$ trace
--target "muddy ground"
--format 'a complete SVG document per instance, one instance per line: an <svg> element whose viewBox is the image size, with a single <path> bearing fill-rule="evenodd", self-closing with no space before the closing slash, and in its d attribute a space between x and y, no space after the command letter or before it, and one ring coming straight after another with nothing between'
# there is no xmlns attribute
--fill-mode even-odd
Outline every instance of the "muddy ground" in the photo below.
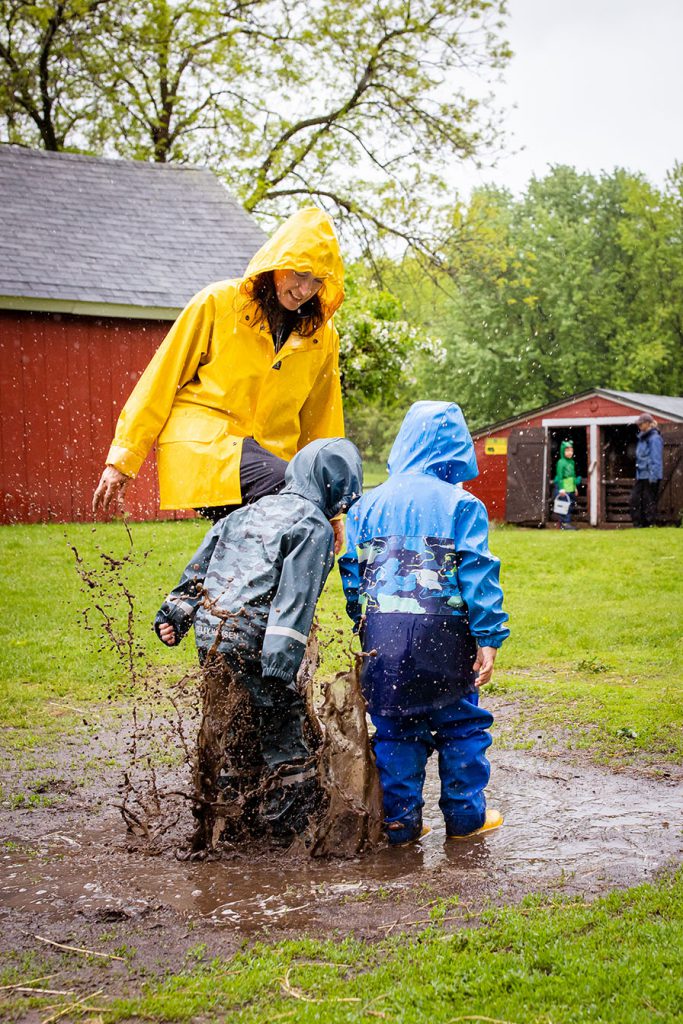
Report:
<svg viewBox="0 0 683 1024"><path fill-rule="evenodd" d="M109 720L105 710L57 748L10 756L4 776L1 819L0 946L6 964L19 966L22 954L36 952L37 973L56 972L79 992L104 986L107 996L138 991L144 980L217 955L229 955L246 941L355 935L372 941L425 925L434 900L459 896L460 904L447 911L446 925L460 926L488 904L514 902L531 891L593 897L613 888L638 884L681 861L683 796L680 769L663 769L657 779L589 767L556 750L551 759L493 744L489 803L505 812L505 826L497 833L465 842L447 841L438 807L436 765L431 763L426 792L425 819L433 829L418 845L347 861L314 861L298 850L274 853L238 848L217 859L197 863L178 859L177 850L191 829L190 807L176 800L178 819L157 837L155 853L147 841L128 833L116 805L129 742L130 722ZM183 789L185 768L170 764L158 772L156 782L160 790ZM117 961L58 950L43 939L123 957ZM515 717L515 705L489 699L500 726ZM41 1019L34 1010L20 1020Z"/></svg>

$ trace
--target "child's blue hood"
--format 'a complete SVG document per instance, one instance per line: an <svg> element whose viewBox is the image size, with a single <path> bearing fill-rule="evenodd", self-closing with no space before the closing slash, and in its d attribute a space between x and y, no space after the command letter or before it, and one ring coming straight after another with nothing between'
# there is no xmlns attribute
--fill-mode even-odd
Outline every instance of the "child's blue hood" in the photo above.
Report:
<svg viewBox="0 0 683 1024"><path fill-rule="evenodd" d="M406 473L424 473L433 475L451 484L474 479L479 473L473 443L460 407L454 403L429 401L421 401L413 404L407 413L389 455L388 466L389 474Z"/></svg>
<svg viewBox="0 0 683 1024"><path fill-rule="evenodd" d="M360 496L362 489L362 466L360 454L353 443L343 438L327 438L310 442L296 454L287 467L285 474L285 486L282 493L291 492L304 496L316 504L328 518L347 511Z"/></svg>

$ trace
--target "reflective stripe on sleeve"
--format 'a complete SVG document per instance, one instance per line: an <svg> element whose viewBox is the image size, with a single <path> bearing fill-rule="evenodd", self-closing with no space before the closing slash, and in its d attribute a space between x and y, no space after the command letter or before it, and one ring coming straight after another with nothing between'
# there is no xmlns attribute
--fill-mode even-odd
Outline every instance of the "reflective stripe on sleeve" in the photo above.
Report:
<svg viewBox="0 0 683 1024"><path fill-rule="evenodd" d="M169 603L182 612L185 616L192 616L195 611L195 607L191 604L180 599L172 598Z"/></svg>
<svg viewBox="0 0 683 1024"><path fill-rule="evenodd" d="M276 635L285 636L297 640L306 646L308 639L307 635L293 629L287 627L277 626L268 626L266 630L266 636L271 635Z"/></svg>

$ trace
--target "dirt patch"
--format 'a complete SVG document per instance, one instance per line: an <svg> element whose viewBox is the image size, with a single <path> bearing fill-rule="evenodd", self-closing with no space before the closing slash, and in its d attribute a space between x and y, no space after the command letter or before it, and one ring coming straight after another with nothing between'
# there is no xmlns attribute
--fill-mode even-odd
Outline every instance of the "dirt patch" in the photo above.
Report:
<svg viewBox="0 0 683 1024"><path fill-rule="evenodd" d="M372 940L425 921L430 902L457 895L473 914L489 902L510 902L533 890L594 896L611 888L640 883L681 858L683 845L680 823L683 797L673 781L626 777L601 770L561 764L524 752L491 748L492 778L488 801L502 810L507 821L499 833L466 842L447 841L438 805L439 789L435 763L430 764L426 788L425 819L433 829L419 844L343 861L331 859L313 860L299 848L271 853L252 845L227 848L220 857L199 863L178 860L174 849L191 829L191 809L185 808L165 848L154 856L126 830L117 803L122 760L129 740L124 728L111 733L99 728L97 750L89 737L79 749L74 740L57 755L49 778L38 768L14 768L0 812L2 827L0 913L4 950L46 952L34 935L104 951L135 947L135 971L177 969L189 952L201 945L207 956L234 951L247 937L277 938L354 933ZM157 768L158 784L174 790L186 784L182 767ZM98 775L84 770L100 752Z"/></svg>

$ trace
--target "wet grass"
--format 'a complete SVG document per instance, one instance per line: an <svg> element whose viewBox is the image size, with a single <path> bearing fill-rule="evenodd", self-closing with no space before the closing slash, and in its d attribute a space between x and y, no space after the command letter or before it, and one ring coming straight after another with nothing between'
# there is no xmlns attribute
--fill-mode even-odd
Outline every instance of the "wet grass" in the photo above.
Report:
<svg viewBox="0 0 683 1024"><path fill-rule="evenodd" d="M524 699L522 716L506 741L518 739L525 749L543 750L544 739L537 740L537 732L562 731L563 747L574 751L589 750L595 762L613 765L662 762L683 763L683 649L681 641L683 586L678 568L683 562L683 531L674 528L648 531L598 532L531 531L506 528L491 531L491 548L501 559L506 608L510 616L511 637L502 647L490 693ZM328 587L321 615L324 625L334 625L335 616L343 616L344 601L339 587ZM334 667L344 667L342 646L331 644L329 660Z"/></svg>
<svg viewBox="0 0 683 1024"><path fill-rule="evenodd" d="M231 959L206 961L203 947L190 951L180 972L147 984L137 995L124 999L95 998L103 1024L118 1021L231 1021L253 1024L285 1020L304 1024L380 1020L410 1024L453 1024L460 1021L490 1021L499 1024L651 1024L652 1020L673 1024L681 1019L683 984L678 956L683 942L683 878L680 874L657 883L611 894L592 903L548 897L529 897L518 907L490 909L466 925L468 910L452 901L431 908L431 922L412 937L398 936L373 945L340 936L334 941L307 940L254 945ZM22 1006L16 993L0 991L0 1008L7 1019L20 1019ZM5 985L22 980L16 965L0 978ZM106 988L107 962L101 965L101 982L90 988ZM34 1007L45 1006L49 999L26 996ZM132 974L131 987L140 988L139 975ZM41 974L38 963L30 964L37 977ZM135 972L134 951L129 966Z"/></svg>
<svg viewBox="0 0 683 1024"><path fill-rule="evenodd" d="M680 641L680 614L683 592L679 568L683 558L683 530L596 532L529 531L505 528L492 531L491 546L503 561L503 580L513 633L499 658L493 692L525 698L523 727L568 729L573 747L590 749L596 760L638 761L638 757L683 762L683 660ZM4 579L13 581L3 589L0 633L3 655L0 671L0 724L17 727L12 744L30 750L42 739L46 724L60 732L82 716L83 707L93 701L128 702L134 690L129 672L174 678L196 665L191 638L175 650L164 649L150 629L153 615L201 539L206 525L202 521L132 524L133 548L122 523L0 527L0 565ZM323 643L323 672L330 673L348 665L350 634L337 574L333 571L319 608ZM134 595L134 628L129 634L126 590ZM106 618L113 622L118 649L102 627ZM80 579L72 546L78 551L88 583Z"/></svg>
<svg viewBox="0 0 683 1024"><path fill-rule="evenodd" d="M506 602L511 618L512 635L503 650L494 688L498 693L527 696L525 726L565 729L567 747L592 750L596 761L633 763L646 753L649 759L683 763L683 651L680 644L683 585L678 567L683 563L683 531L672 528L659 530L568 533L550 530L534 532L505 529L492 533L492 546L502 560Z"/></svg>
<svg viewBox="0 0 683 1024"><path fill-rule="evenodd" d="M4 580L12 580L12 586L3 588L0 633L3 655L0 679L0 721L30 731L36 726L55 722L60 728L79 711L82 702L126 699L132 692L130 664L141 674L168 666L195 666L194 644L188 642L173 652L163 647L152 632L151 621L160 604L204 534L204 523L197 521L132 525L133 547L121 522L94 527L83 524L0 527L0 565ZM128 631L128 607L124 588L135 594L135 620L132 635ZM108 619L121 646L117 648L104 627ZM76 569L87 572L92 586L82 580ZM76 548L82 563L78 564L72 547ZM112 565L111 558L123 563L120 567Z"/></svg>
<svg viewBox="0 0 683 1024"><path fill-rule="evenodd" d="M363 485L365 490L369 489L378 485L387 479L387 470L384 462L364 460L363 467Z"/></svg>

